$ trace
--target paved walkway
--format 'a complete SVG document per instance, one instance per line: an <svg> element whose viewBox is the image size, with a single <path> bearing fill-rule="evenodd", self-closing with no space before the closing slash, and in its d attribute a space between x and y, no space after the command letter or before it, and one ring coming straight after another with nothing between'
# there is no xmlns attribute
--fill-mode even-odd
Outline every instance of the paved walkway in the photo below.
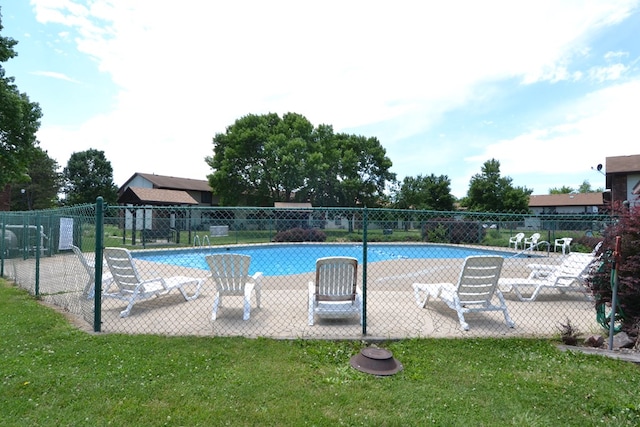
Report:
<svg viewBox="0 0 640 427"><path fill-rule="evenodd" d="M505 294L510 315L516 324L515 328L507 327L501 312L469 314L465 317L471 328L466 333L460 330L456 313L438 300L423 308L416 305L411 284L415 282L456 282L462 263L461 259L401 260L370 263L367 269L366 314L366 336L357 320L318 320L314 326L307 326L307 284L313 277L313 273L285 276L264 277L261 308L256 308L254 298L250 320L242 321L242 302L240 297L228 297L224 299L215 322L210 321L214 292L212 281L206 281L200 298L186 302L178 291L159 297L136 303L129 317L120 319L119 314L127 304L123 301L107 299L103 301L101 316L101 331L107 333L220 336L235 336L287 338L356 339L389 339L419 337L469 337L482 336L509 337L558 336L560 325L568 321L583 334L599 333L600 329L596 322L593 304L579 294L563 295L552 290L544 293L534 302L520 302L511 294ZM82 297L82 291L88 278L76 257L70 253L41 259L39 289L45 301L62 307L92 327L94 301ZM205 271L138 261L139 269L146 275L164 276L187 275L206 277ZM34 282L35 260L16 260L15 265L5 266L5 274L22 284ZM530 260L506 258L502 277L522 276ZM545 258L544 262L557 263L555 258ZM360 265L360 277L364 273ZM33 292L34 286L27 286Z"/></svg>

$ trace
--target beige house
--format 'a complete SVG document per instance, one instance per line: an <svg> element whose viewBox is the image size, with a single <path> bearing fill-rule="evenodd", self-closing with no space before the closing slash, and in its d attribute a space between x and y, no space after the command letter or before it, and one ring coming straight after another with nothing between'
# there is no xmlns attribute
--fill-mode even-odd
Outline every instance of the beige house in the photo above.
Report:
<svg viewBox="0 0 640 427"><path fill-rule="evenodd" d="M532 212L537 215L544 214L594 214L603 213L605 206L602 192L595 192L593 193L581 193L561 194L539 195L530 195L529 206Z"/></svg>
<svg viewBox="0 0 640 427"><path fill-rule="evenodd" d="M188 212L183 208L200 206L205 207L217 206L218 199L214 197L208 181L143 173L136 173L118 189L118 204L130 207L124 211L124 228L134 233L139 230L144 230L147 236L170 239L177 230L188 230L207 229L213 224L219 223L219 218L213 218L211 212L202 212L198 211Z"/></svg>
<svg viewBox="0 0 640 427"><path fill-rule="evenodd" d="M606 187L610 192L610 200L615 207L626 202L631 207L636 206L640 206L640 155L630 155L628 156L607 157L605 166L606 174Z"/></svg>
<svg viewBox="0 0 640 427"><path fill-rule="evenodd" d="M169 206L181 205L210 206L218 206L218 199L214 197L208 181L143 173L136 173L118 189L118 204Z"/></svg>

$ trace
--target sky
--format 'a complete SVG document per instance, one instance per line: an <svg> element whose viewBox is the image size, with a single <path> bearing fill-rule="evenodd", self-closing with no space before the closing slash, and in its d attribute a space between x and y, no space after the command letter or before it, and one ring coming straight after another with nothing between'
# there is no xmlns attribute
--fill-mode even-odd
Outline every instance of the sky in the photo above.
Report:
<svg viewBox="0 0 640 427"><path fill-rule="evenodd" d="M2 3L2 36L16 39L18 56L5 63L6 74L44 111L37 140L62 169L73 153L97 148L111 162L115 184L120 187L136 172L206 180L211 171L204 158L213 155L213 138L246 114L299 113L314 125L329 124L335 131L377 138L385 149L399 181L408 176L447 175L456 198L466 196L470 180L488 159L499 160L501 176L511 177L513 185L533 190L533 194L548 194L550 188L578 187L586 180L595 189L605 187L604 175L596 169L607 157L640 154L640 0L427 1L241 0L223 2L200 0L23 0Z"/></svg>

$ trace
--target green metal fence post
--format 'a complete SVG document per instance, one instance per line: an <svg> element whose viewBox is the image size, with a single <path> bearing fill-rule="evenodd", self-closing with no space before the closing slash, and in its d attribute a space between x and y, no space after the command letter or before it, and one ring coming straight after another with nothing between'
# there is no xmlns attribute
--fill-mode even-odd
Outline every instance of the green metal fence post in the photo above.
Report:
<svg viewBox="0 0 640 427"><path fill-rule="evenodd" d="M368 218L367 210L366 205L363 210L363 265L362 272L363 270L362 283L363 288L362 290L363 294L362 295L362 334L366 336L367 324L367 267L367 240Z"/></svg>
<svg viewBox="0 0 640 427"><path fill-rule="evenodd" d="M5 237L6 239L6 218L3 213L0 220L1 230L1 235L2 239L0 241L0 277L4 277L4 263L6 255L7 248L5 246L6 242Z"/></svg>
<svg viewBox="0 0 640 427"><path fill-rule="evenodd" d="M36 214L35 224L36 228L35 233L35 260L36 258L35 267L35 295L38 296L40 292L40 266L41 244L40 244L42 236L43 231L41 229L41 219L40 214Z"/></svg>
<svg viewBox="0 0 640 427"><path fill-rule="evenodd" d="M94 288L94 332L101 332L101 305L102 283L103 261L103 248L104 244L103 240L104 232L104 212L103 199L100 195L96 200L96 214L95 233L96 237L95 242L95 265Z"/></svg>
<svg viewBox="0 0 640 427"><path fill-rule="evenodd" d="M22 250L23 260L26 260L28 257L28 229L29 221L28 217L26 213L24 213L23 216L22 238Z"/></svg>

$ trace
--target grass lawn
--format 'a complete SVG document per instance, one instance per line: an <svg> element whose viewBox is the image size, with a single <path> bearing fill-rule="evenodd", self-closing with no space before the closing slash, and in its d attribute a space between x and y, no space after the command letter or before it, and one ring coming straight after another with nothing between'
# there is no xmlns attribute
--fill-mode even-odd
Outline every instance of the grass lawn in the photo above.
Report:
<svg viewBox="0 0 640 427"><path fill-rule="evenodd" d="M511 426L616 426L640 424L640 368L633 364L600 356L558 351L551 341L532 339L413 339L379 344L392 351L406 368L395 376L379 378L352 369L348 360L367 344L359 342L253 339L238 338L95 335L75 329L60 313L41 305L29 295L0 279L0 426L207 426L222 425L335 426L339 425L392 426Z"/></svg>

